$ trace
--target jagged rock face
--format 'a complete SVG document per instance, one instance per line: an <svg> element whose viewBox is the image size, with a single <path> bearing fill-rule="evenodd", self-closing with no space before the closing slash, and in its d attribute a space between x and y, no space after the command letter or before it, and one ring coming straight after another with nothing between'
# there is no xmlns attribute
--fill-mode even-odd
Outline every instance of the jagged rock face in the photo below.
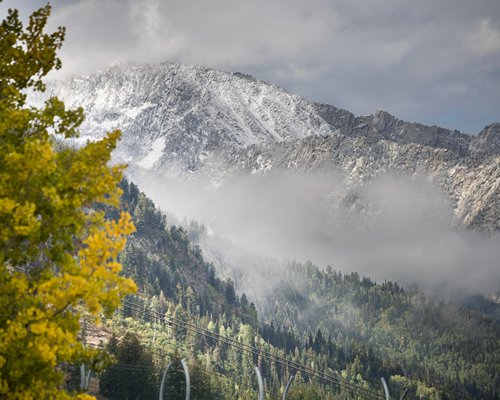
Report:
<svg viewBox="0 0 500 400"><path fill-rule="evenodd" d="M88 116L81 129L83 139L101 137L106 130L119 128L125 133L114 157L129 163L130 167L170 175L190 176L203 174L219 182L234 173L264 173L275 168L310 170L325 168L341 168L347 182L357 186L386 171L398 171L408 175L426 174L439 184L448 195L455 211L455 222L461 226L490 231L500 231L500 124L489 125L476 137L437 127L404 122L383 111L368 116L356 117L350 112L328 105L311 103L274 86L240 73L233 74L200 67L164 63L159 65L115 66L99 73L49 85L46 93L32 95L31 102L38 105L49 96L57 95L70 107L82 106Z"/></svg>
<svg viewBox="0 0 500 400"><path fill-rule="evenodd" d="M383 111L378 111L371 116L356 117L347 111L338 109L330 105L316 104L316 111L332 126L338 129L343 133L350 136L363 136L394 141L401 143L413 143L431 147L447 149L460 156L466 155L470 146L473 141L473 137L456 131L452 131L435 126L426 126L416 123L410 123L402 121Z"/></svg>
<svg viewBox="0 0 500 400"><path fill-rule="evenodd" d="M477 137L471 144L470 149L473 154L476 154L484 157L493 156L500 154L500 123L495 123L486 127L481 131Z"/></svg>

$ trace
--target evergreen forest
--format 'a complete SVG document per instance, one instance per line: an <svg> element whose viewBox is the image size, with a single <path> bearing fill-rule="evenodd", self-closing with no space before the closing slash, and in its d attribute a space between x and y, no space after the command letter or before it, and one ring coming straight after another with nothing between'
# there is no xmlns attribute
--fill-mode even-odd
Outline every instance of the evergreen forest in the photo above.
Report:
<svg viewBox="0 0 500 400"><path fill-rule="evenodd" d="M330 267L322 270L310 263L290 263L287 276L258 308L245 293L237 294L233 281L220 279L213 265L205 261L199 247L191 242L185 229L168 223L165 216L133 183L123 180L121 208L132 215L137 230L129 239L120 259L126 276L134 278L140 292L127 298L120 309L98 329L101 333L100 345L107 347L114 356L114 363L98 375L100 394L108 399L157 398L165 366L172 363L164 383L165 398L185 399L185 378L180 360L186 360L190 373L191 399L256 399L259 393L258 379L255 367L261 372L266 400L282 398L289 379L294 376L286 399L324 399L385 398L380 378L387 380L392 397L398 397L408 390L407 399L500 399L500 323L495 314L469 305L425 296L419 289L406 290L393 282L377 283L356 273L342 273ZM263 310L264 318L258 315L257 308Z"/></svg>

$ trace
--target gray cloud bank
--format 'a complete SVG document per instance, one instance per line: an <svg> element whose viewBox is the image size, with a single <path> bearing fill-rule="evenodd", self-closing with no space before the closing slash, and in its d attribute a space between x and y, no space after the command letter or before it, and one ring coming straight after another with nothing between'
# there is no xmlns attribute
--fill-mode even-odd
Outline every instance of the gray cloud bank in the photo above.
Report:
<svg viewBox="0 0 500 400"><path fill-rule="evenodd" d="M271 265L265 258L253 260L242 251L239 258L238 248L257 254L283 259L309 260L323 267L330 265L341 271L356 271L378 280L391 279L407 285L415 284L432 292L469 294L477 291L486 292L500 287L500 235L485 236L451 227L452 211L443 193L424 178L411 178L387 174L362 187L348 188L343 182L341 175L336 173L294 174L276 171L265 176L245 175L234 177L217 188L199 180L178 182L161 178L150 180L142 187L163 209L172 211L180 217L200 221L214 234L228 239L235 247L221 240L212 240L212 252L223 258L226 251L227 262L258 270L242 272L254 277L260 275L272 281Z"/></svg>
<svg viewBox="0 0 500 400"><path fill-rule="evenodd" d="M384 109L403 119L453 128L476 134L484 125L500 120L500 5L499 0L423 0L418 2L407 0L366 1L358 0L318 0L304 1L258 0L250 1L216 0L199 1L189 0L54 0L51 26L68 26L67 40L62 52L65 73L90 72L117 60L144 62L169 61L200 64L227 70L250 73L311 99L325 102L348 109L357 114L370 114L379 109ZM6 1L5 5L19 7L25 14L43 0Z"/></svg>

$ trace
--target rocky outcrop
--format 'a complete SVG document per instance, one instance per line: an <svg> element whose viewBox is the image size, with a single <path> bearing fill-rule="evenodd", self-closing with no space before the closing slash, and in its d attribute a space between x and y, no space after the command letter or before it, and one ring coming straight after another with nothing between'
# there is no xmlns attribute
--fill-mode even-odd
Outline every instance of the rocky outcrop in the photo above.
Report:
<svg viewBox="0 0 500 400"><path fill-rule="evenodd" d="M496 156L500 154L500 123L494 123L484 128L471 142L470 146L470 150L472 154L477 156L482 159L485 159L489 157Z"/></svg>
<svg viewBox="0 0 500 400"><path fill-rule="evenodd" d="M362 185L381 173L388 172L402 173L410 176L421 175L427 176L435 182L446 192L455 211L454 219L455 225L479 230L498 231L500 227L500 156L490 156L488 162L482 163L478 159L459 156L450 150L411 143L403 144L385 139L374 140L365 136L349 136L336 133L330 136L321 137L315 136L300 140L263 146L252 146L243 150L235 151L227 160L227 170L234 172L243 170L253 173L265 173L273 168L305 170L338 168L344 172L346 181L353 186Z"/></svg>
<svg viewBox="0 0 500 400"><path fill-rule="evenodd" d="M453 131L435 126L426 126L421 124L405 122L398 119L385 111L378 111L372 115L368 116L356 117L348 111L335 108L334 106L322 104L315 105L317 111L330 125L344 134L351 136L364 136L382 140L388 140L403 144L412 143L435 148L447 149L460 156L467 156L469 146L473 140L472 136Z"/></svg>

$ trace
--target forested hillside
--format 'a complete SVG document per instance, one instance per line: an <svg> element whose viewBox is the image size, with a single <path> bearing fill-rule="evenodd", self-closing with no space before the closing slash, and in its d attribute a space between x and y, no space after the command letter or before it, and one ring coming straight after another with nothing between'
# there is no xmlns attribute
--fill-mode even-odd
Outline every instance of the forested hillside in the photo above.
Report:
<svg viewBox="0 0 500 400"><path fill-rule="evenodd" d="M246 301L246 296L242 295L242 300L236 295L233 282L220 280L216 275L214 267L203 259L200 249L189 241L186 232L183 228L167 224L166 218L144 194L139 192L137 186L124 180L120 185L123 191L122 208L132 214L137 231L128 241L125 249L122 253L120 259L124 266L124 274L133 278L140 288L143 295L163 301L167 299L184 307L192 314L201 315L209 315L217 320L224 314L232 315L256 327L257 317L254 305Z"/></svg>
<svg viewBox="0 0 500 400"><path fill-rule="evenodd" d="M458 393L459 397L494 398L500 396L500 323L482 312L451 301L424 296L419 290L403 290L397 283L385 282L379 285L364 277L360 277L357 273L343 274L328 268L325 272L310 264L289 266L286 280L267 302L269 309L266 314L271 315L275 323L292 328L296 332L323 332L322 337L328 335L340 348L349 348L360 342L386 364L398 366L403 377L423 381L431 386L441 388L447 393ZM362 376L372 377L374 367L369 356L362 363ZM498 309L498 305L490 304L492 308Z"/></svg>
<svg viewBox="0 0 500 400"><path fill-rule="evenodd" d="M311 264L290 265L289 274L266 304L266 320L258 320L255 306L246 295L237 296L232 282L218 279L213 266L205 261L198 247L190 242L184 229L169 225L165 217L134 184L123 181L122 207L132 214L137 227L121 257L125 274L135 278L141 293L125 301L122 311L106 322L105 329L114 335L109 345L119 363L107 369L101 377L101 392L109 398L124 398L124 392L117 392L120 382L134 371L149 371L142 382L131 386L132 391L149 383L153 392L158 393L162 370L168 360L175 360L176 367L167 380L167 390L183 399L184 386L179 360L186 358L192 371L192 399L255 399L258 388L254 367L258 366L264 378L267 399L280 398L291 374L296 374L288 399L380 398L383 394L380 378L386 377L394 397L408 388L408 398L499 398L500 328L499 323L477 312L453 304L426 298L417 290L408 292L391 282L377 284L355 273L342 274L331 269L321 271ZM136 357L124 359L128 347L135 348Z"/></svg>

